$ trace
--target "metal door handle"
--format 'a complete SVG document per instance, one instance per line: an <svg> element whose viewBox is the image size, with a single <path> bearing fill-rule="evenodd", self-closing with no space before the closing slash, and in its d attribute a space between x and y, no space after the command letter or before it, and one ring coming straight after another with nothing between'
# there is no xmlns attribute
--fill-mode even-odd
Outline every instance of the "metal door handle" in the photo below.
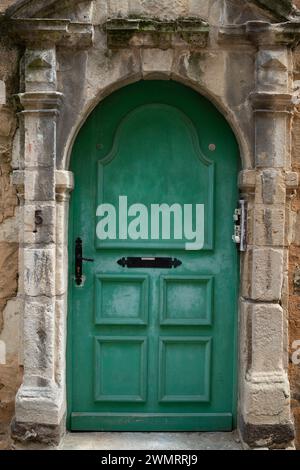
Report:
<svg viewBox="0 0 300 470"><path fill-rule="evenodd" d="M75 279L76 285L80 286L82 283L82 276L83 272L82 263L83 261L88 262L94 262L94 259L90 258L86 258L82 256L82 239L78 237L76 240L75 247Z"/></svg>
<svg viewBox="0 0 300 470"><path fill-rule="evenodd" d="M176 258L166 257L131 257L125 258L123 257L116 262L122 267L135 268L160 268L167 269L172 267L176 268L183 264L182 262Z"/></svg>

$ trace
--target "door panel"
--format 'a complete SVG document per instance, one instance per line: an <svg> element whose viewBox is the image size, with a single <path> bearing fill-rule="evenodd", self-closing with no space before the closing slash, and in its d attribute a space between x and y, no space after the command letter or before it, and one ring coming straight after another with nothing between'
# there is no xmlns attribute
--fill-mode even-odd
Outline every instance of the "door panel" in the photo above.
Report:
<svg viewBox="0 0 300 470"><path fill-rule="evenodd" d="M76 186L72 197L70 215L69 343L68 363L69 379L68 390L69 428L73 430L191 430L230 430L233 426L235 411L235 353L237 277L238 256L232 240L232 217L237 201L238 148L230 127L212 104L192 90L173 82L147 81L128 86L106 98L93 112L83 127L74 145L71 168L74 173ZM176 216L171 210L169 231L158 217L158 225L153 224L152 205L181 206L181 221L198 204L204 205L204 247L200 250L186 249L195 226L190 226L188 231L176 224ZM134 256L146 258L159 257L178 258L182 264L176 268L128 267L117 264L120 259ZM84 277L82 286L76 286L74 279L74 247L77 236L83 240L83 256L93 258L95 262L83 264ZM115 231L115 238L99 239L99 223L104 219L96 211L101 203L115 208L114 224L104 227L111 234ZM140 205L147 209L137 221L136 217L142 210ZM213 152L208 149L212 143L216 146Z"/></svg>
<svg viewBox="0 0 300 470"><path fill-rule="evenodd" d="M149 104L139 107L128 113L120 123L114 138L112 150L102 159L98 160L98 203L109 203L119 207L119 195L126 195L128 206L138 202L150 207L151 204L196 204L200 202L205 205L205 249L213 248L214 194L214 162L205 157L201 150L194 125L177 107L163 104ZM148 238L144 240L122 240L120 236L116 241L95 239L97 248L158 249L183 249L187 241L183 236L181 243L174 239L164 241L160 232L158 241ZM122 219L117 218L117 233L122 232ZM151 225L149 212L149 234ZM159 145L154 144L159 141Z"/></svg>

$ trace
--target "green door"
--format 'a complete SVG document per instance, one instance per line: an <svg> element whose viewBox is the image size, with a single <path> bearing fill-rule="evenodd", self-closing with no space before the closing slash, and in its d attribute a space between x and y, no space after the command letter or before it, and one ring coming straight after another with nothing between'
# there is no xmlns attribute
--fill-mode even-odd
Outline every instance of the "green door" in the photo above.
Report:
<svg viewBox="0 0 300 470"><path fill-rule="evenodd" d="M75 178L75 189L72 195L70 218L70 242L68 384L69 430L170 431L208 431L233 429L235 416L236 320L238 273L238 254L232 241L233 223L232 216L237 203L238 147L233 134L225 120L210 102L192 90L172 81L146 81L125 87L109 96L94 110L81 130L74 146L71 163ZM78 238L82 241L83 257L93 258L95 262L83 262L82 283L75 279L75 245Z"/></svg>

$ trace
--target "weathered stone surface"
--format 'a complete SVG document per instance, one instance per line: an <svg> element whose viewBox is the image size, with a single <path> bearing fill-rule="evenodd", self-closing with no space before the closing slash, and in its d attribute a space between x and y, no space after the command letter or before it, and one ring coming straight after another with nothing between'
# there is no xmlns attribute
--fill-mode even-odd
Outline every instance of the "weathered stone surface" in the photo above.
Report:
<svg viewBox="0 0 300 470"><path fill-rule="evenodd" d="M283 347L283 311L281 305L271 304L253 304L252 309L252 360L251 366L253 370L264 372L282 372L283 363L282 359Z"/></svg>
<svg viewBox="0 0 300 470"><path fill-rule="evenodd" d="M0 154L0 224L6 219L14 216L15 210L16 205L17 207L17 198L15 188L12 186L10 178L11 170L10 161L10 157L8 153ZM1 117L1 111L0 114Z"/></svg>
<svg viewBox="0 0 300 470"><path fill-rule="evenodd" d="M55 224L56 220L56 208L54 204L42 203L33 205L31 204L26 204L24 207L24 237L23 239L24 243L43 244L55 243L56 235L56 228Z"/></svg>
<svg viewBox="0 0 300 470"><path fill-rule="evenodd" d="M24 251L24 290L25 294L32 297L41 296L46 296L46 297L55 295L55 248L45 248L35 249L25 248Z"/></svg>
<svg viewBox="0 0 300 470"><path fill-rule="evenodd" d="M28 201L55 201L55 174L53 170L52 171L46 168L40 168L37 170L26 170L25 173L24 184L25 182L25 196Z"/></svg>
<svg viewBox="0 0 300 470"><path fill-rule="evenodd" d="M168 50L164 51L159 49L147 49L142 52L142 69L144 78L152 78L150 79L166 77L165 78L170 76L172 68L174 56L174 52L172 50Z"/></svg>
<svg viewBox="0 0 300 470"><path fill-rule="evenodd" d="M12 437L15 442L14 448L30 448L32 444L36 444L44 446L54 447L58 445L65 433L65 419L62 419L60 425L39 424L33 423L17 422L15 419L12 424Z"/></svg>
<svg viewBox="0 0 300 470"><path fill-rule="evenodd" d="M6 448L10 447L11 443L7 430L14 412L15 404L15 395L21 383L22 377L22 370L19 364L19 347L20 349L19 335L20 327L19 327L21 312L21 306L17 300L13 299L6 302L4 311L3 315L4 319L2 331L0 330L0 343L5 344L5 355L3 363L0 360L0 449Z"/></svg>
<svg viewBox="0 0 300 470"><path fill-rule="evenodd" d="M239 188L243 191L247 192L251 192L255 190L256 182L256 171L254 170L242 170L239 174L239 181L238 179Z"/></svg>
<svg viewBox="0 0 300 470"><path fill-rule="evenodd" d="M5 242L0 242L0 298L4 303L16 294L17 287L18 257L18 244ZM1 320L0 322L0 333L1 331Z"/></svg>
<svg viewBox="0 0 300 470"><path fill-rule="evenodd" d="M25 378L27 385L33 386L51 386L53 375L54 354L53 339L55 324L54 302L50 299L38 299L35 301L27 301L25 305L24 320L25 318L24 339L24 352Z"/></svg>
<svg viewBox="0 0 300 470"><path fill-rule="evenodd" d="M263 204L285 204L286 200L286 190L284 178L283 174L279 171L275 169L266 169L261 172L257 173L256 185L255 202Z"/></svg>
<svg viewBox="0 0 300 470"><path fill-rule="evenodd" d="M43 168L51 168L55 158L55 127L53 124L53 120L49 120L49 117L43 114L35 113L34 117L26 118L25 139L25 144L26 148L25 155L25 165L30 168L36 167Z"/></svg>
<svg viewBox="0 0 300 470"><path fill-rule="evenodd" d="M256 117L256 163L257 167L265 167L284 168L286 165L288 150L287 123L287 118L285 114L283 114L274 119L273 115L269 115L268 113L259 113Z"/></svg>
<svg viewBox="0 0 300 470"><path fill-rule="evenodd" d="M17 394L15 406L16 412L16 421L20 423L34 423L40 425L48 425L57 427L62 423L62 419L66 411L65 404L65 398L63 392L53 380L51 386L46 386L47 381L44 381L41 377L38 386L37 382L33 385L27 385L27 382L30 382L30 377L26 377L26 367L25 369L24 380ZM66 423L64 421L63 426L65 427Z"/></svg>
<svg viewBox="0 0 300 470"><path fill-rule="evenodd" d="M292 448L292 442L294 438L294 429L292 423L287 423L271 425L260 425L244 422L241 417L240 424L240 428L243 439L246 444L251 448L279 449L281 448L285 449L290 444Z"/></svg>
<svg viewBox="0 0 300 470"><path fill-rule="evenodd" d="M288 91L289 80L288 71L288 54L285 48L272 50L261 49L257 56L257 86L259 90L280 92L284 93Z"/></svg>
<svg viewBox="0 0 300 470"><path fill-rule="evenodd" d="M254 209L253 234L252 243L257 246L270 246L279 247L285 245L285 206L279 207L256 205ZM249 234L250 238L251 234Z"/></svg>
<svg viewBox="0 0 300 470"><path fill-rule="evenodd" d="M252 284L250 290L250 295L253 300L266 301L278 301L281 299L283 282L283 250L270 248L254 248L252 255Z"/></svg>
<svg viewBox="0 0 300 470"><path fill-rule="evenodd" d="M274 425L291 422L290 395L288 379L286 375L283 371L279 372L255 372L252 368L247 375L244 387L243 401L241 405L243 412L244 419L250 423L260 425Z"/></svg>
<svg viewBox="0 0 300 470"><path fill-rule="evenodd" d="M16 392L21 383L22 377L22 373L17 360L12 358L4 365L0 365L0 439L0 450L11 448L11 440L7 431L14 413L15 405L15 398Z"/></svg>
<svg viewBox="0 0 300 470"><path fill-rule="evenodd" d="M27 52L25 62L19 64L17 49L0 45L0 105L0 147L0 205L0 222L5 221L0 230L0 259L2 241L17 244L15 211L16 195L10 184L12 139L15 129L14 115L7 105L13 94L24 91L41 92L59 89L66 97L56 129L53 110L50 118L47 110L56 106L53 99L48 101L45 93L38 97L22 95L23 105L29 110L34 101L34 112L25 116L26 145L24 162L24 138L22 126L15 140L13 167L22 171L25 163L25 211L19 218L21 228L20 239L26 243L24 264L20 253L20 295L24 284L27 297L25 313L29 317L25 337L25 362L29 363L24 379L26 384L18 395L16 437L26 441L54 442L62 408L65 373L64 353L67 265L66 250L69 189L60 184L54 170L68 168L71 147L78 130L91 110L102 98L118 88L142 78L172 78L194 88L214 102L224 114L234 129L240 145L244 172L240 177L240 187L249 204L249 249L242 257L242 272L241 343L240 388L247 382L241 402L245 419L244 438L252 447L285 447L292 439L292 428L289 420L290 404L289 388L283 370L286 365L287 254L282 251L288 240L294 241L290 254L289 288L291 293L289 307L291 339L299 336L298 319L300 302L295 281L300 263L297 247L300 243L298 233L300 207L293 194L298 184L295 172L300 169L299 150L300 119L296 117L294 124L292 171L290 165L290 120L286 113L291 112L298 95L297 84L299 68L295 59L295 85L292 90L292 60L282 43L295 40L295 28L289 33L289 23L282 27L286 38L280 36L281 26L271 28L264 22L264 33L259 32L259 20L285 20L296 14L289 1L262 0L255 3L241 0L214 1L176 0L99 0L92 2L65 1L63 10L60 2L50 2L27 2L16 13L26 19L30 16L64 18L85 23L85 27L59 20L54 32L51 21L44 21L38 34L33 31L34 21L19 21L22 38L32 44L30 34L38 47ZM131 19L137 16L177 23L192 16L208 20L210 31L204 42L173 39L155 41L141 31L127 44L119 36L119 44L123 49L107 50L106 34L99 24L107 21L108 17ZM255 24L249 25L249 37L230 39L225 47L217 41L218 25L237 25L256 19ZM295 416L299 416L299 371L293 363L291 370L292 397ZM48 41L64 41L64 34L74 49L57 48L57 58ZM293 236L285 237L290 211L295 220ZM11 316L6 315L3 332L17 330ZM19 65L27 80L19 86L15 72ZM264 44L256 57L257 48L249 40L252 33L252 38ZM252 100L256 115L256 135L254 139L254 118L249 96L253 91ZM11 307L5 296L0 303L7 313ZM92 45L92 28L87 25L90 21L96 26ZM0 11L13 1L2 0ZM49 379L55 376L58 391ZM38 250L40 244L54 246ZM8 343L8 349L14 357L16 353ZM23 201L22 181L18 186ZM47 45L47 50L40 50L41 44ZM55 302L53 294L61 296ZM90 49L78 51L83 46ZM14 296L15 288L8 295Z"/></svg>
<svg viewBox="0 0 300 470"><path fill-rule="evenodd" d="M25 56L26 89L26 91L51 91L56 89L56 53L55 48L48 48L39 50L35 49L31 50L27 49Z"/></svg>
<svg viewBox="0 0 300 470"><path fill-rule="evenodd" d="M0 143L1 141L5 144L0 148L1 154L1 158L3 161L7 161L7 155L9 150L10 144L9 139L12 135L15 129L15 119L11 109L5 106L0 106Z"/></svg>

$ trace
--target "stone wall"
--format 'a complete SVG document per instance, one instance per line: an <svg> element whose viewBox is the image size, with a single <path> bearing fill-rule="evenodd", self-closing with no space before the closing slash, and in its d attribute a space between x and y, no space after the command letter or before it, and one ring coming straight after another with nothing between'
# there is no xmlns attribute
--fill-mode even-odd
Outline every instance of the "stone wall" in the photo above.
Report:
<svg viewBox="0 0 300 470"><path fill-rule="evenodd" d="M120 77L125 82L135 75L145 78L158 70L165 76L173 74L183 81L197 85L200 71L202 75L201 80L210 84L212 95L216 96L216 101L226 103L229 114L234 113L245 136L251 119L247 101L249 93L254 89L254 48L249 47L238 51L231 51L229 46L220 52L216 41L212 51L182 55L182 61L177 63L171 51L152 50L139 55L131 51L117 52L108 57L104 52L101 33L97 31L98 44L92 52L77 51L69 58L65 48L58 50L57 59L59 64L57 78L59 90L64 91L65 101L63 127L58 130L58 141L61 148L67 147L74 122L70 117L76 115L80 121L83 105L88 109L97 95L92 85L101 79L106 92L114 87ZM15 394L21 381L22 354L20 337L22 317L22 306L16 296L18 279L18 226L19 208L15 190L11 183L11 170L19 168L17 138L15 138L17 123L11 101L12 95L19 92L19 52L5 37L0 44L0 448L9 447L8 428L14 409ZM200 16L208 19L213 28L218 23L221 9L224 14L225 22L238 24L248 20L265 18L261 9L243 0L226 0L227 9L223 9L224 1L176 0L97 0L98 7L94 13L94 23L100 22L108 16L133 16L137 15L173 18L179 16ZM293 408L297 432L297 444L300 449L300 365L292 364L293 344L300 339L300 195L292 190L287 203L287 243L291 243L289 253L289 295L288 306L290 361L290 376ZM293 121L292 170L300 173L300 108ZM260 239L259 245L267 245L265 233L259 233L259 213L254 219L258 223L252 236ZM71 18L85 22L85 10L79 6ZM295 80L300 80L300 53L295 53ZM244 166L250 169L254 151L249 147L244 156L248 161ZM282 312L279 305L273 310L272 297L265 302L271 302L270 317ZM1 0L0 13L12 4L14 0ZM279 63L276 58L268 61L267 71ZM80 87L73 77L87 77ZM276 232L276 226L271 235L277 240L284 234ZM168 68L169 60L175 63L171 72ZM258 308L253 317L259 319L260 313ZM233 85L232 74L239 79ZM283 307L286 312L287 301L283 299ZM295 4L300 8L300 0L295 0ZM285 65L279 64L279 74ZM260 299L260 290L254 298ZM32 68L31 73L40 73ZM244 285L248 282L245 273ZM258 255L258 265L262 264ZM64 381L63 376L56 380ZM279 265L275 263L274 272Z"/></svg>
<svg viewBox="0 0 300 470"><path fill-rule="evenodd" d="M16 297L17 289L18 265L18 203L15 189L11 183L13 137L16 130L16 116L9 99L18 89L18 51L7 42L0 41L0 449L9 446L9 441L7 432L14 410L15 395L20 383L19 350L19 329L20 311Z"/></svg>

